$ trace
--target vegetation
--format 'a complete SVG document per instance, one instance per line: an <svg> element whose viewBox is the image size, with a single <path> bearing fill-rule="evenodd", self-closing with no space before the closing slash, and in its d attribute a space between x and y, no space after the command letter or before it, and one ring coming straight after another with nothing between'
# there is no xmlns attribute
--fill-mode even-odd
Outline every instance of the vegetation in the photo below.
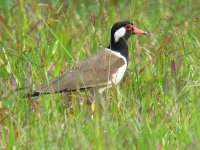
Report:
<svg viewBox="0 0 200 150"><path fill-rule="evenodd" d="M149 1L129 0L120 1L114 0L85 0L67 1L51 0L47 2L42 0L0 0L0 7L0 123L0 143L1 149L124 149L199 149L200 145L200 77L200 16L200 6L198 0ZM85 101L88 91L82 93L78 92L72 94L72 107L67 109L63 106L62 94L45 95L35 99L26 98L27 90L18 90L27 87L33 87L48 80L62 73L65 69L88 56L96 52L99 48L108 46L110 37L110 28L118 20L131 20L140 28L150 32L150 36L133 36L129 41L129 67L123 80L118 87L113 87L105 93L104 108L97 104L88 105Z"/></svg>

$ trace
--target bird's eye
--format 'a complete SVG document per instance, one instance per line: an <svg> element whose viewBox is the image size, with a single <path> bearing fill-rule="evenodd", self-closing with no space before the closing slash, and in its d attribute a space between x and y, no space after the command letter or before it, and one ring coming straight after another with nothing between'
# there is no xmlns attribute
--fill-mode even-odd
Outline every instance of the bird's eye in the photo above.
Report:
<svg viewBox="0 0 200 150"><path fill-rule="evenodd" d="M126 30L131 30L131 26L132 25L128 24L125 26Z"/></svg>

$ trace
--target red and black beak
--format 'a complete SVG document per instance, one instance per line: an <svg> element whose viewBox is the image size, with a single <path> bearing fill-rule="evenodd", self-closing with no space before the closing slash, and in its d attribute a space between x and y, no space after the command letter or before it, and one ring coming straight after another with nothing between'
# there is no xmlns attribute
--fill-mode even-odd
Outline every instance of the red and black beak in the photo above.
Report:
<svg viewBox="0 0 200 150"><path fill-rule="evenodd" d="M131 27L132 29L133 34L139 34L148 35L148 32L142 31L144 30L139 29L132 25Z"/></svg>

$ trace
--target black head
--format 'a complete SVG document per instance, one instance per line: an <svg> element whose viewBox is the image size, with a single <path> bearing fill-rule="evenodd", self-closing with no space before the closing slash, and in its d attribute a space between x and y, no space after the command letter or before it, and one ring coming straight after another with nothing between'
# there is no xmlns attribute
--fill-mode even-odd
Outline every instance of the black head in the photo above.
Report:
<svg viewBox="0 0 200 150"><path fill-rule="evenodd" d="M122 22L118 22L113 25L111 31L111 38L110 45L107 47L110 48L112 50L120 52L123 55L128 59L128 49L127 42L126 42L130 36L137 34L149 35L148 34L148 33L141 30L135 27L133 23L129 21L120 21Z"/></svg>
<svg viewBox="0 0 200 150"><path fill-rule="evenodd" d="M138 34L142 34L147 35L148 33L141 30L135 27L133 23L129 21L121 21L123 22L118 22L113 25L111 31L111 39L113 36L114 42L118 42L120 39L121 38L122 38L126 40L128 40L128 39L131 35Z"/></svg>

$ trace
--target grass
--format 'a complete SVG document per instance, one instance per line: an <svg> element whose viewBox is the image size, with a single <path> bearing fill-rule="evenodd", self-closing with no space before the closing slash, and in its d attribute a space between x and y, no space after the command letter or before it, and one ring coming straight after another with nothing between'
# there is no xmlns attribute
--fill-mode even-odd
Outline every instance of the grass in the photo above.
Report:
<svg viewBox="0 0 200 150"><path fill-rule="evenodd" d="M200 149L200 129L199 125L200 111L200 36L199 23L200 6L197 0L151 1L117 1L113 0L109 1L104 0L98 1L89 0L64 3L58 0L52 0L47 3L43 1L19 0L14 1L8 0L0 0L0 124L0 143L1 149L158 149ZM151 35L147 37L143 36L134 36L128 41L130 58L129 67L123 80L118 87L114 87L109 90L106 99L105 109L88 106L84 101L79 104L80 98L88 94L76 92L73 98L73 107L69 109L64 108L61 94L41 96L38 100L24 98L25 92L17 92L17 89L36 84L42 83L62 73L65 69L95 52L101 47L108 46L112 24L120 20L133 20L139 28L149 31Z"/></svg>

